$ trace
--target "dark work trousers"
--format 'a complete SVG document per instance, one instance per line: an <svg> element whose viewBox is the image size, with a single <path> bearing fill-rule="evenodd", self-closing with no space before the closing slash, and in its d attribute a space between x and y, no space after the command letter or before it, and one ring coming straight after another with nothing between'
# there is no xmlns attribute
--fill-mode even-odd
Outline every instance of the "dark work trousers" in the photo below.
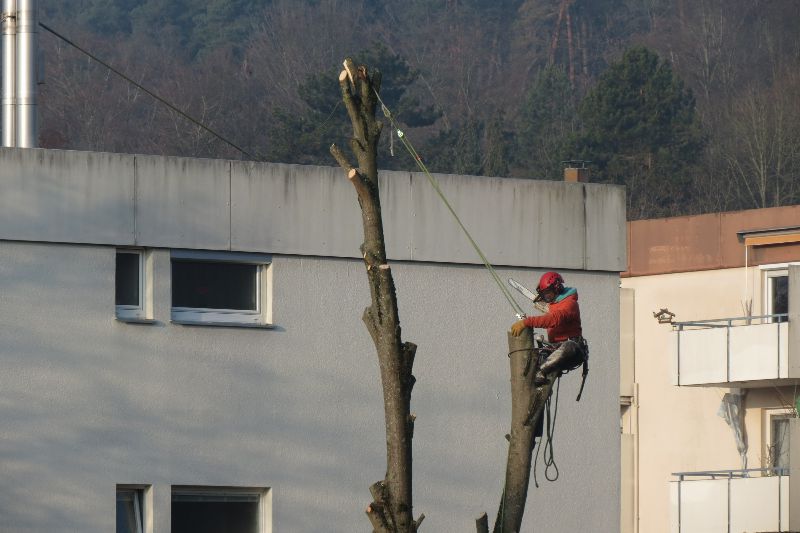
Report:
<svg viewBox="0 0 800 533"><path fill-rule="evenodd" d="M584 349L578 341L570 339L561 343L559 347L548 356L540 365L539 372L545 375L558 371L570 370L583 363L585 355ZM535 438L541 438L543 434L543 430L545 414L543 411L536 425L534 434Z"/></svg>
<svg viewBox="0 0 800 533"><path fill-rule="evenodd" d="M585 355L584 351L580 344L572 339L562 342L560 346L551 354L547 358L541 365L539 369L541 373L546 375L557 371L570 370L578 366L583 363Z"/></svg>

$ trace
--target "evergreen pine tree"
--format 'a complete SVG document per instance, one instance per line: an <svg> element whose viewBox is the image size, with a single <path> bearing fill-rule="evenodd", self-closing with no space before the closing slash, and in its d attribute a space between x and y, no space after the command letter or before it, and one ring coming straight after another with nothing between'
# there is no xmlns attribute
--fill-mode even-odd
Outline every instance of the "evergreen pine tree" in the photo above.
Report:
<svg viewBox="0 0 800 533"><path fill-rule="evenodd" d="M530 89L527 93L521 110L517 128L517 148L519 172L523 176L538 179L561 179L561 161L572 158L570 141L577 127L576 95L570 84L567 74L561 66L550 66L539 71Z"/></svg>
<svg viewBox="0 0 800 533"><path fill-rule="evenodd" d="M691 92L674 72L669 64L645 47L636 47L629 50L602 75L597 85L581 103L580 114L584 129L577 141L577 147L584 159L592 160L596 168L595 180L627 185L629 217L657 216L672 213L686 200L692 167L702 154L706 138L695 112L695 100Z"/></svg>

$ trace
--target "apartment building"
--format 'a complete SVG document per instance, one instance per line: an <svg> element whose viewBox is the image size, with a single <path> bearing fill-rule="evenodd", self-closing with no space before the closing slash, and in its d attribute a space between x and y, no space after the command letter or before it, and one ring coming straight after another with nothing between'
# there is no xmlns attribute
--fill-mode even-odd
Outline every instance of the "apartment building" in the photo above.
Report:
<svg viewBox="0 0 800 533"><path fill-rule="evenodd" d="M362 239L361 217L354 190L338 168L35 149L1 149L0 162L0 529L5 533L53 531L163 533L221 531L237 533L348 531L368 529L369 486L385 472L384 416L376 355L360 317L370 298L359 250ZM471 530L480 512L496 513L504 480L510 410L507 329L517 318L423 175L385 171L381 181L387 247L397 287L404 339L418 344L413 395L415 516L424 511L426 531ZM588 531L614 533L619 530L618 335L619 273L626 267L624 189L605 185L440 175L439 183L503 279L513 277L532 286L544 270L557 269L580 291L585 333L592 345L592 370L581 403L573 402L581 377L563 378L557 445L560 480L530 490L524 531Z"/></svg>
<svg viewBox="0 0 800 533"><path fill-rule="evenodd" d="M800 206L628 222L629 266L621 281L621 333L622 531L647 533L754 532L800 531L800 425L797 414L800 391L800 281Z"/></svg>

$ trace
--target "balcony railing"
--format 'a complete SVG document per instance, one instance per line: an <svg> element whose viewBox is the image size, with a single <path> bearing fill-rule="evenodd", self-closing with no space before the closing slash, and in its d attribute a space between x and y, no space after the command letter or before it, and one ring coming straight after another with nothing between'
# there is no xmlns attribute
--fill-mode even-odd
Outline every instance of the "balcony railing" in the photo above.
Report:
<svg viewBox="0 0 800 533"><path fill-rule="evenodd" d="M695 472L681 472L672 474L677 478L671 484L671 531L679 533L766 531L789 531L790 501L788 468L768 468L762 469Z"/></svg>
<svg viewBox="0 0 800 533"><path fill-rule="evenodd" d="M798 357L788 346L790 324L786 313L769 315L741 317L674 323L672 335L674 356L673 385L711 385L738 383L742 386L747 386L747 382L786 379L790 378L789 356Z"/></svg>

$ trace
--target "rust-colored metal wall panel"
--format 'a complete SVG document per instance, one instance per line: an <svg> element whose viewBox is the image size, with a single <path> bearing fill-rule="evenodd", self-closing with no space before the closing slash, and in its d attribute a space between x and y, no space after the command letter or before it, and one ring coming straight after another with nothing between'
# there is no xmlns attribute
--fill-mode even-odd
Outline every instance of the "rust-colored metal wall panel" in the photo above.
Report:
<svg viewBox="0 0 800 533"><path fill-rule="evenodd" d="M753 230L777 228L800 225L800 206L782 207L692 216L643 220L628 222L629 270L623 273L623 277L741 267L745 265L745 249L736 232ZM751 247L748 256L748 264L753 265L788 262L800 260L800 242L775 245Z"/></svg>
<svg viewBox="0 0 800 533"><path fill-rule="evenodd" d="M748 262L751 265L757 265L781 263L786 263L800 260L800 246L797 242L783 245L763 246L750 248Z"/></svg>
<svg viewBox="0 0 800 533"><path fill-rule="evenodd" d="M728 268L744 266L744 244L738 240L737 232L762 229L777 228L800 225L800 205L774 208L758 209L725 213L721 213L721 233L723 240L723 267ZM784 262L800 259L800 246L790 244L785 245L764 247L751 247L749 252L748 263L752 265Z"/></svg>
<svg viewBox="0 0 800 533"><path fill-rule="evenodd" d="M720 229L719 214L644 220L630 222L629 256L630 260L628 275L635 276L719 268L721 258L719 249Z"/></svg>

